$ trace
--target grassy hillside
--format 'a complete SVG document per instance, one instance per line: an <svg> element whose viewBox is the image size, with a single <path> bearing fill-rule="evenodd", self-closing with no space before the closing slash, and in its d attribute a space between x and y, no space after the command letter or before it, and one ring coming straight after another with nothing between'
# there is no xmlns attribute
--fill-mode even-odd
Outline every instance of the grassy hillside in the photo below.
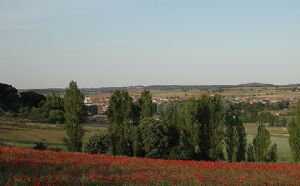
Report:
<svg viewBox="0 0 300 186"><path fill-rule="evenodd" d="M28 149L12 148L0 148L0 170L1 168L0 181L0 185L98 185L300 185L300 165L278 164L230 163L220 162L216 163L210 162L180 161L170 160L158 160L142 158L135 158L100 155L92 155L76 153L62 153L42 151L36 151Z"/></svg>
<svg viewBox="0 0 300 186"><path fill-rule="evenodd" d="M60 147L64 148L62 141L65 135L63 125L45 124L30 124L6 122L1 121L0 124L0 139L5 143L12 146L21 147L33 147L35 142L42 140L46 140L49 144L49 146L53 146ZM290 152L290 148L288 142L288 135L286 127L268 127L269 132L270 130L272 143L277 143L278 147L279 162L288 162L292 161L292 157ZM98 132L102 132L107 130L108 125L102 124L84 124L84 129L86 130L86 134L83 141L85 141ZM257 124L245 124L247 134L248 142L252 142L253 137L257 134Z"/></svg>

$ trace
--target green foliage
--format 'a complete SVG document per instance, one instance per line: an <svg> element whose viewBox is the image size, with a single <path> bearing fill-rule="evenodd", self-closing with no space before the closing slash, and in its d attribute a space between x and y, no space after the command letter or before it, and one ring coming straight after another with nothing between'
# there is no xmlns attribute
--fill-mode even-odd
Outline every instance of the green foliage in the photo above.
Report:
<svg viewBox="0 0 300 186"><path fill-rule="evenodd" d="M293 112L293 115L288 125L289 126L288 130L289 134L289 144L292 152L293 158L295 162L299 162L300 160L300 122L300 101L299 101Z"/></svg>
<svg viewBox="0 0 300 186"><path fill-rule="evenodd" d="M50 122L55 123L63 123L64 121L64 112L60 110L50 110L48 118Z"/></svg>
<svg viewBox="0 0 300 186"><path fill-rule="evenodd" d="M48 149L48 145L46 141L43 140L39 142L36 142L34 147L33 148L33 149L38 150L47 150Z"/></svg>
<svg viewBox="0 0 300 186"><path fill-rule="evenodd" d="M158 113L160 120L161 120L165 123L170 124L168 125L173 125L177 124L178 116L177 118L178 114L177 111L180 104L178 103L180 102L173 101L171 102L165 102L159 105L157 111L158 109Z"/></svg>
<svg viewBox="0 0 300 186"><path fill-rule="evenodd" d="M152 96L149 90L144 90L141 94L141 98L139 100L139 104L141 109L141 113L140 114L141 120L148 117L152 117L153 113L154 113L152 100Z"/></svg>
<svg viewBox="0 0 300 186"><path fill-rule="evenodd" d="M4 113L3 109L1 107L0 109L0 115L1 117Z"/></svg>
<svg viewBox="0 0 300 186"><path fill-rule="evenodd" d="M200 135L199 137L200 131L200 125L198 115L199 102L195 99L191 99L181 105L178 110L178 128L180 131L181 137L179 149L185 149L190 148L193 152L193 154L198 153L199 156L200 150L199 152L200 140Z"/></svg>
<svg viewBox="0 0 300 186"><path fill-rule="evenodd" d="M83 95L78 88L76 82L72 81L71 81L68 87L65 92L64 101L65 117L66 123L65 127L67 136L64 140L68 150L72 152L81 152L82 150L82 142L84 134L84 131L82 126L81 123L83 121L84 111L84 97Z"/></svg>
<svg viewBox="0 0 300 186"><path fill-rule="evenodd" d="M170 132L168 126L154 119L150 118L143 119L140 125L140 128L142 135L141 137L143 145L143 150L145 151L145 155L146 157L155 158L167 158L169 153L169 144L171 140Z"/></svg>
<svg viewBox="0 0 300 186"><path fill-rule="evenodd" d="M121 124L113 123L110 125L109 133L110 132L111 141L112 153L115 155L125 155L129 156L133 155L132 144L132 135L131 137L132 131L132 124L124 122L124 123Z"/></svg>
<svg viewBox="0 0 300 186"><path fill-rule="evenodd" d="M250 162L255 162L254 151L254 147L252 143L248 145L247 150L247 161Z"/></svg>
<svg viewBox="0 0 300 186"><path fill-rule="evenodd" d="M228 160L229 162L233 162L237 161L237 153L239 142L238 134L236 128L237 127L229 126L226 131L226 136L225 140L227 156L228 156Z"/></svg>
<svg viewBox="0 0 300 186"><path fill-rule="evenodd" d="M126 91L118 91L117 89L109 99L109 105L107 114L109 120L111 124L109 132L110 131L112 151L114 155L133 155L132 142L132 129L133 125L138 123L139 113L139 109L133 104L133 100Z"/></svg>
<svg viewBox="0 0 300 186"><path fill-rule="evenodd" d="M258 111L256 110L244 110L243 114L242 115L242 121L245 123L254 123L258 121Z"/></svg>
<svg viewBox="0 0 300 186"><path fill-rule="evenodd" d="M62 99L59 95L52 93L54 94L47 95L46 100L44 106L45 107L49 110L59 110L63 111L64 109L64 102L63 97Z"/></svg>
<svg viewBox="0 0 300 186"><path fill-rule="evenodd" d="M242 122L241 124L237 126L237 130L239 139L239 144L237 152L237 162L245 161L246 159L246 152L247 142L246 131L244 126Z"/></svg>
<svg viewBox="0 0 300 186"><path fill-rule="evenodd" d="M224 104L220 96L208 97L210 96L202 96L199 102L199 107L198 114L200 126L200 146L202 157L201 159L215 161L220 160L224 160L223 148L224 144L224 133L225 127L224 123L225 111Z"/></svg>
<svg viewBox="0 0 300 186"><path fill-rule="evenodd" d="M267 162L271 162L273 163L277 162L278 158L277 148L277 144L276 143L272 145L268 153L268 158Z"/></svg>
<svg viewBox="0 0 300 186"><path fill-rule="evenodd" d="M268 157L268 153L270 144L271 144L270 135L269 131L261 124L258 128L258 132L257 136L253 139L254 153L255 161L258 162L262 162L267 161Z"/></svg>
<svg viewBox="0 0 300 186"><path fill-rule="evenodd" d="M122 91L116 90L110 98L109 101L108 113L108 118L111 123L121 124L127 121L127 122L132 121L133 109L133 101L132 99L126 91Z"/></svg>
<svg viewBox="0 0 300 186"><path fill-rule="evenodd" d="M30 108L34 107L38 107L41 102L46 100L46 97L45 96L32 91L28 91L26 92L22 92L20 93L22 105L24 107L28 107Z"/></svg>
<svg viewBox="0 0 300 186"><path fill-rule="evenodd" d="M265 112L261 112L259 115L259 122L264 123L269 123L271 127L272 126L276 126L274 125L279 122L279 118L278 116L274 116L271 112L267 111L263 111Z"/></svg>
<svg viewBox="0 0 300 186"><path fill-rule="evenodd" d="M195 151L193 147L189 146L189 144L187 140L187 136L185 135L183 131L182 131L179 138L179 143L176 147L172 148L171 152L170 153L169 158L173 159L184 160L190 160L196 158L195 155Z"/></svg>
<svg viewBox="0 0 300 186"><path fill-rule="evenodd" d="M133 126L131 130L131 137L133 152L133 156L136 157L144 157L145 153L143 150L142 138L142 134L139 126Z"/></svg>
<svg viewBox="0 0 300 186"><path fill-rule="evenodd" d="M48 120L48 112L49 112L47 108L43 107L38 107L40 108L33 107L31 110L31 116L33 120L36 120L42 122L47 122Z"/></svg>
<svg viewBox="0 0 300 186"><path fill-rule="evenodd" d="M108 134L104 134L100 133L102 134L97 134L89 139L85 147L85 152L92 154L103 154L108 152L109 151L110 143L110 136Z"/></svg>
<svg viewBox="0 0 300 186"><path fill-rule="evenodd" d="M240 118L241 113L237 110L235 105L230 104L229 108L226 114L225 121L226 130L225 133L225 140L227 156L229 161L232 162L237 161L239 162L245 160L246 146L247 145L245 128L244 127L242 122Z"/></svg>
<svg viewBox="0 0 300 186"><path fill-rule="evenodd" d="M19 112L19 116L23 118L27 118L31 115L31 111L30 107L20 107L19 111L17 112Z"/></svg>
<svg viewBox="0 0 300 186"><path fill-rule="evenodd" d="M4 111L13 112L17 112L21 105L21 102L17 89L13 87L10 85L0 83L0 108Z"/></svg>

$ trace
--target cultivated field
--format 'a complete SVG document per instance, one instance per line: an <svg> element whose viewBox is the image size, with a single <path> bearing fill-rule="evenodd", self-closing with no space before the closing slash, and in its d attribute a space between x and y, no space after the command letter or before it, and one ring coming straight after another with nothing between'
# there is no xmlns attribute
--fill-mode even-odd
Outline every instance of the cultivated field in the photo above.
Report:
<svg viewBox="0 0 300 186"><path fill-rule="evenodd" d="M49 146L53 146L64 147L62 141L65 136L65 132L62 124L48 124L26 123L17 123L0 121L0 139L6 144L18 147L33 147L34 143L42 140L46 140ZM92 136L99 132L103 132L103 131L107 130L107 125L103 124L84 124L84 128L86 132L84 137L84 141L86 141Z"/></svg>

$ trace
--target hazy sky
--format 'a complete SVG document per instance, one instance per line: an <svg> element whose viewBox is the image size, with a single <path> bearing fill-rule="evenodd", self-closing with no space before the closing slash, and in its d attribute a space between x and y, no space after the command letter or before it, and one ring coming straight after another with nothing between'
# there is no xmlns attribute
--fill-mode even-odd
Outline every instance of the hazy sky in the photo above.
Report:
<svg viewBox="0 0 300 186"><path fill-rule="evenodd" d="M291 83L300 83L300 0L197 0L59 0L0 0L0 82L12 84L18 88L33 88L66 87L70 80L76 80L80 87L122 86L133 85L174 84L235 84L253 82L260 82L280 84Z"/></svg>

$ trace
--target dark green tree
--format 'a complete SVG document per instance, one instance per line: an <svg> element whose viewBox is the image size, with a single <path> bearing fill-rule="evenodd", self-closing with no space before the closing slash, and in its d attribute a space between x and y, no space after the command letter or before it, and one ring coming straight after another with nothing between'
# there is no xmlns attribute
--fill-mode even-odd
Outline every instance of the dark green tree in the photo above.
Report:
<svg viewBox="0 0 300 186"><path fill-rule="evenodd" d="M49 120L49 122L54 123L63 123L64 121L64 112L60 110L50 110L48 118Z"/></svg>
<svg viewBox="0 0 300 186"><path fill-rule="evenodd" d="M169 144L171 140L170 132L168 126L152 118L147 118L143 120L142 119L140 126L140 128L142 135L141 137L143 145L143 150L145 151L145 155L146 157L155 158L167 158L169 154L170 148Z"/></svg>
<svg viewBox="0 0 300 186"><path fill-rule="evenodd" d="M211 97L207 96L202 96L199 102L198 116L200 125L200 150L202 155L201 159L204 160L216 161L219 160L224 160L224 155L223 151L224 143L224 133L225 127L224 123L225 111L224 104L220 96L215 96Z"/></svg>
<svg viewBox="0 0 300 186"><path fill-rule="evenodd" d="M92 154L104 154L108 152L109 151L110 143L110 138L109 134L105 134L101 133L93 136L89 139L85 147L85 152Z"/></svg>
<svg viewBox="0 0 300 186"><path fill-rule="evenodd" d="M144 90L141 94L141 98L139 100L140 110L141 108L140 118L141 120L148 117L152 117L154 111L153 108L152 96L149 90Z"/></svg>
<svg viewBox="0 0 300 186"><path fill-rule="evenodd" d="M254 152L254 148L252 143L248 145L247 150L247 161L250 162L255 162Z"/></svg>
<svg viewBox="0 0 300 186"><path fill-rule="evenodd" d="M64 97L64 102L65 116L66 122L65 126L66 132L67 137L64 140L68 150L72 152L80 152L82 151L82 147L84 132L84 130L81 123L83 122L83 116L85 115L84 102L84 96L80 91L76 83L77 82L71 81L69 85L66 89Z"/></svg>
<svg viewBox="0 0 300 186"><path fill-rule="evenodd" d="M173 101L169 102L164 102L159 105L157 111L158 109L158 115L160 119L161 120L165 123L169 124L170 125L176 125L178 122L178 112L177 112L179 108L180 103L176 101Z"/></svg>
<svg viewBox="0 0 300 186"><path fill-rule="evenodd" d="M193 158L191 157L197 154L198 154L198 158L200 158L200 125L198 115L199 103L198 101L194 99L190 99L179 107L178 114L178 125L177 127L180 132L181 139L179 145L182 150L190 149L193 153L188 152L188 154L193 155L190 157L185 157L188 159Z"/></svg>
<svg viewBox="0 0 300 186"><path fill-rule="evenodd" d="M277 144L275 142L271 147L268 153L268 160L266 161L274 163L277 162L278 158L277 148Z"/></svg>
<svg viewBox="0 0 300 186"><path fill-rule="evenodd" d="M242 122L240 118L241 114L237 108L234 104L230 103L230 104L225 117L225 126L226 124L225 138L226 150L228 159L230 162L239 161L237 162L243 161L245 160L246 152L246 145L247 145L245 128L244 127Z"/></svg>
<svg viewBox="0 0 300 186"><path fill-rule="evenodd" d="M6 111L13 112L17 112L21 105L21 102L20 97L16 88L15 88L10 85L0 83L0 107L3 111L8 112Z"/></svg>
<svg viewBox="0 0 300 186"><path fill-rule="evenodd" d="M109 105L107 114L109 119L110 123L114 123L121 124L125 122L130 122L132 121L133 109L133 101L131 97L129 95L127 91L122 91L116 90L112 95L109 100Z"/></svg>
<svg viewBox="0 0 300 186"><path fill-rule="evenodd" d="M47 95L44 106L49 110L62 110L63 112L64 108L64 102L63 98L56 94L52 93L53 94Z"/></svg>
<svg viewBox="0 0 300 186"><path fill-rule="evenodd" d="M142 134L139 126L132 126L131 133L131 137L133 152L133 156L136 157L144 157L145 153L143 149L142 138Z"/></svg>
<svg viewBox="0 0 300 186"><path fill-rule="evenodd" d="M29 91L25 91L27 92L22 92L20 93L22 104L23 107L27 107L31 108L34 107L38 107L41 102L46 100L46 97L44 95L36 93L37 92Z"/></svg>
<svg viewBox="0 0 300 186"><path fill-rule="evenodd" d="M237 160L238 162L245 161L246 159L246 154L247 142L246 131L244 126L242 122L237 126L237 130L239 139L239 144L237 152Z"/></svg>
<svg viewBox="0 0 300 186"><path fill-rule="evenodd" d="M293 158L295 162L299 162L300 160L300 101L296 104L298 105L294 108L292 117L288 125L289 126L288 130L289 134L289 143L292 153Z"/></svg>
<svg viewBox="0 0 300 186"><path fill-rule="evenodd" d="M254 153L255 161L258 162L262 162L267 161L268 157L268 153L270 145L271 145L270 134L268 130L266 129L264 125L260 124L258 128L258 132L257 136L253 139Z"/></svg>
<svg viewBox="0 0 300 186"><path fill-rule="evenodd" d="M131 132L132 127L134 124L135 113L133 107L134 109L133 99L129 95L127 91L122 91L116 90L112 95L109 100L109 105L107 114L110 122L110 127L109 131L110 131L112 151L114 155L133 155Z"/></svg>

